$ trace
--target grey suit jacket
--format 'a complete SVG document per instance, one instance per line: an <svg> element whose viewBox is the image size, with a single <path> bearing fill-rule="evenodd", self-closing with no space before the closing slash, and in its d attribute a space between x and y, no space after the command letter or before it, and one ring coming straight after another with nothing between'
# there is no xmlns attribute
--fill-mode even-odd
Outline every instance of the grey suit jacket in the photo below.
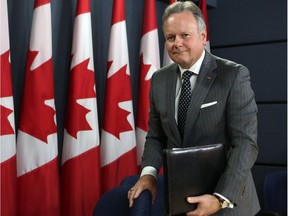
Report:
<svg viewBox="0 0 288 216"><path fill-rule="evenodd" d="M257 107L254 97L254 93L251 88L249 71L245 66L214 56L210 53L206 52L192 95L191 101L188 110L185 130L182 142L175 118L175 95L177 78L179 71L177 64L172 64L155 72L151 80L150 97L149 130L147 134L142 163L142 167L148 166L152 166L159 170L162 166L162 153L164 148L184 147L217 143L224 143L227 155L227 165L225 170L217 184L215 191L236 203L237 206L232 209L224 209L219 211L216 215L253 216L260 210L259 204L251 172L251 168L256 160L258 152L257 139Z"/></svg>

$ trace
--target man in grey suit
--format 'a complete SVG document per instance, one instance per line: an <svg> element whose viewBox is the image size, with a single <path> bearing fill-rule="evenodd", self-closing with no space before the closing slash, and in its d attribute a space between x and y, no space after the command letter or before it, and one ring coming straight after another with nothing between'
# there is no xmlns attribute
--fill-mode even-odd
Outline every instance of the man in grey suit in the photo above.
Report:
<svg viewBox="0 0 288 216"><path fill-rule="evenodd" d="M213 194L207 194L195 197L187 197L187 203L198 203L196 210L185 213L189 215L220 215L251 216L256 214L260 208L251 172L251 168L256 160L258 152L257 139L257 108L253 91L250 85L250 77L248 69L244 66L215 56L205 50L207 33L205 23L200 10L192 1L186 2L177 2L167 7L163 16L163 30L166 41L166 47L170 57L175 62L155 72L151 80L150 99L150 110L149 129L146 140L142 161L142 169L141 176L128 193L129 205L133 206L133 201L146 189L150 190L154 200L156 193L156 176L162 166L162 153L165 148L184 147L217 143L224 143L227 155L227 165L216 186ZM191 97L182 134L178 128L178 110L182 110L179 104L182 82L182 76L186 70L194 72L189 82Z"/></svg>

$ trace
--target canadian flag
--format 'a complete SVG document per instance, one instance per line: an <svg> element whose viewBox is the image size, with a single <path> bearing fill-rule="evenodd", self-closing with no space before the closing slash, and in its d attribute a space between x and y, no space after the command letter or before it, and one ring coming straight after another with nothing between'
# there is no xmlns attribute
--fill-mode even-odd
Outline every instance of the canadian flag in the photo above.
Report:
<svg viewBox="0 0 288 216"><path fill-rule="evenodd" d="M16 215L16 211L17 207L16 203L17 183L16 155L16 141L15 132L14 111L11 70L10 55L9 26L8 25L7 0L1 0L1 45L0 49L1 51L0 55L1 69L1 80L0 103L1 120L0 135L0 142L1 156L0 160L1 164L1 214L3 216L12 216Z"/></svg>
<svg viewBox="0 0 288 216"><path fill-rule="evenodd" d="M85 215L89 216L93 214L95 205L100 196L100 157L99 134L96 93L92 38L91 21L90 4L90 0L78 0L74 25L70 78L65 126L62 159L61 183L62 215L76 216L81 215Z"/></svg>
<svg viewBox="0 0 288 216"><path fill-rule="evenodd" d="M136 141L133 111L132 96L130 76L129 60L126 28L124 4L124 0L114 0L113 8L112 23L110 35L110 43L108 61L108 70L106 82L106 91L104 109L104 115L103 126L101 136L101 144L102 188L104 192L119 185L121 181L127 176L137 174L138 170L137 162Z"/></svg>
<svg viewBox="0 0 288 216"><path fill-rule="evenodd" d="M146 0L145 3L143 22L142 29L142 34L140 52L140 73L139 77L138 98L138 104L136 124L137 151L138 165L140 165L143 152L144 148L144 144L146 139L146 135L148 131L148 124L149 114L148 114L150 106L149 98L150 82L151 77L156 70L160 68L159 45L156 11L155 0Z"/></svg>
<svg viewBox="0 0 288 216"><path fill-rule="evenodd" d="M20 214L24 216L29 215L60 215L59 173L58 160L56 114L54 102L54 91L53 76L52 53L51 20L51 9L50 0L36 0L34 3L34 8L32 26L30 40L30 44L27 56L26 69L19 123L19 127L17 141L17 165L18 187L18 210Z"/></svg>
<svg viewBox="0 0 288 216"><path fill-rule="evenodd" d="M163 61L162 65L165 66L170 64L174 62L173 61L169 56L166 48L166 45L164 45L163 60ZM170 0L170 2L169 0L170 4L175 3L173 2L177 2L177 0Z"/></svg>
<svg viewBox="0 0 288 216"><path fill-rule="evenodd" d="M209 33L208 20L208 16L207 7L206 0L199 0L199 6L202 12L202 14L204 18L206 26L207 32L207 36L206 47L205 47L208 52L210 52L210 48Z"/></svg>

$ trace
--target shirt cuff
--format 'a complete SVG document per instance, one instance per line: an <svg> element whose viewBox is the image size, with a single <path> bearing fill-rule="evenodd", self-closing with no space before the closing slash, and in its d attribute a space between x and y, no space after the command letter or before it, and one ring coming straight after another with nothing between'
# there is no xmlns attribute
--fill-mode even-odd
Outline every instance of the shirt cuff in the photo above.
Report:
<svg viewBox="0 0 288 216"><path fill-rule="evenodd" d="M140 177L142 177L144 175L150 175L154 176L155 179L157 179L157 170L153 167L151 166L147 166L142 169Z"/></svg>
<svg viewBox="0 0 288 216"><path fill-rule="evenodd" d="M218 193L215 193L214 191L213 195L217 196L226 201L227 201L229 206L227 207L232 208L234 207L234 203L233 203L225 197L222 195Z"/></svg>

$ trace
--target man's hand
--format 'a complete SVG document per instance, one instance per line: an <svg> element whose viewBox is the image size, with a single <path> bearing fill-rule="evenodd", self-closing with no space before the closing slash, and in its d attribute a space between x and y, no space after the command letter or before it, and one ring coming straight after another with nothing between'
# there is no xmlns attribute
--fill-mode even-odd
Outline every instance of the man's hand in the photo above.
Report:
<svg viewBox="0 0 288 216"><path fill-rule="evenodd" d="M157 185L156 187L156 179L151 175L143 175L143 176L139 178L139 179L133 187L128 191L129 207L133 207L132 206L135 198L136 200L142 192L147 189L151 192L152 196L152 200L153 204L156 196Z"/></svg>
<svg viewBox="0 0 288 216"><path fill-rule="evenodd" d="M193 203L197 203L197 209L196 209L193 211L187 212L187 215L190 216L208 216L213 214L220 210L220 204L218 200L215 196L206 194L206 195L199 196L195 197L187 197L187 202L192 204Z"/></svg>

